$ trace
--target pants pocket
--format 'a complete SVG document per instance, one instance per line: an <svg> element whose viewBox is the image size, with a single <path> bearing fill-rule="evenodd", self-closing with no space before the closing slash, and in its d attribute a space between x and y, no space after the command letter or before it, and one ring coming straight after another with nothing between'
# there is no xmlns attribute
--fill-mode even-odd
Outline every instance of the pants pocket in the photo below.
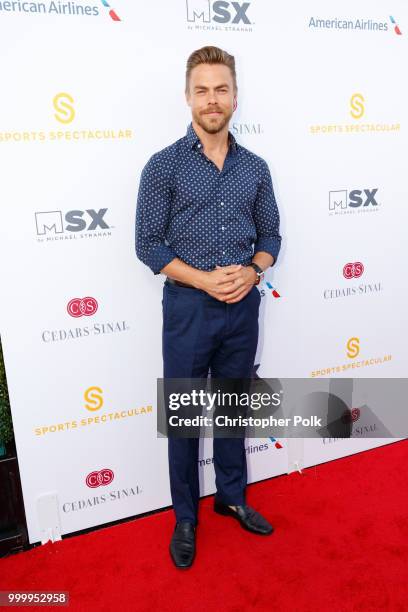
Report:
<svg viewBox="0 0 408 612"><path fill-rule="evenodd" d="M166 330L174 319L174 315L176 311L176 307L178 295L178 293L171 292L169 291L165 291L163 297L162 303L163 311L163 325Z"/></svg>

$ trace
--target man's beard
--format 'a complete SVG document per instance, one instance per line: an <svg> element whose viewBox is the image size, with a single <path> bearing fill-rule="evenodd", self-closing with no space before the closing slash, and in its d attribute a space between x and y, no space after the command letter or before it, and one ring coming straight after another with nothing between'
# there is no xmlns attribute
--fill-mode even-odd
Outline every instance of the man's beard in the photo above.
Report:
<svg viewBox="0 0 408 612"><path fill-rule="evenodd" d="M194 114L193 117L197 124L206 132L210 134L215 134L221 131L229 122L232 116L233 111L226 113L222 112L222 116L217 117L217 122L212 122L209 115L201 114Z"/></svg>

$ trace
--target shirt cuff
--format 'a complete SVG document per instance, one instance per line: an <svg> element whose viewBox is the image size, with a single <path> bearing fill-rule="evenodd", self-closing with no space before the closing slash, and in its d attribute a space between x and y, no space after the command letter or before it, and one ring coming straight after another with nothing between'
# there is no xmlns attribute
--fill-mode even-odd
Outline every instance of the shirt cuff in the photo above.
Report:
<svg viewBox="0 0 408 612"><path fill-rule="evenodd" d="M176 253L168 246L164 244L162 244L155 247L151 248L146 264L149 266L155 275L159 274L163 267L164 267L174 259L178 257Z"/></svg>
<svg viewBox="0 0 408 612"><path fill-rule="evenodd" d="M274 260L271 266L275 265L280 250L281 242L281 237L259 237L254 246L254 255L258 252L263 251L268 253L274 257Z"/></svg>

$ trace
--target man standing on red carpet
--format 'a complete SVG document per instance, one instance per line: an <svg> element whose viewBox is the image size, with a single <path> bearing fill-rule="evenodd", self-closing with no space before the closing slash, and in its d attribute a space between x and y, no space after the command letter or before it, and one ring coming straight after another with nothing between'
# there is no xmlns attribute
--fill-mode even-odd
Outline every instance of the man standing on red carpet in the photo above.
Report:
<svg viewBox="0 0 408 612"><path fill-rule="evenodd" d="M263 271L275 263L280 249L279 216L268 166L264 160L238 143L228 129L230 120L237 105L237 87L234 57L216 47L207 46L193 52L187 60L185 96L193 117L186 135L152 156L142 171L136 211L136 254L155 274L162 273L167 276L163 288L163 344L164 378L206 378L210 368L212 377L228 379L251 378L257 346L260 294L256 286L263 276ZM170 545L170 554L177 568L190 567L194 559L199 496L198 455L198 438L168 438L170 484L176 524ZM265 518L245 503L247 472L244 438L214 438L214 464L216 480L215 512L235 518L243 528L257 534L268 535L274 530Z"/></svg>

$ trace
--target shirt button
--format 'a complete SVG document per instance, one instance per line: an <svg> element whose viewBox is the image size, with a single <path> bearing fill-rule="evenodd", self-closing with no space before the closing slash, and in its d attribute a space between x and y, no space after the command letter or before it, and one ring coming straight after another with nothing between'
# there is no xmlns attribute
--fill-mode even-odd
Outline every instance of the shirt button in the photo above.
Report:
<svg viewBox="0 0 408 612"><path fill-rule="evenodd" d="M226 228L223 226L220 228L223 230Z"/></svg>
<svg viewBox="0 0 408 612"><path fill-rule="evenodd" d="M223 254L225 254L225 251L222 251Z"/></svg>
<svg viewBox="0 0 408 612"><path fill-rule="evenodd" d="M223 206L224 204L224 202L220 202L220 205Z"/></svg>

